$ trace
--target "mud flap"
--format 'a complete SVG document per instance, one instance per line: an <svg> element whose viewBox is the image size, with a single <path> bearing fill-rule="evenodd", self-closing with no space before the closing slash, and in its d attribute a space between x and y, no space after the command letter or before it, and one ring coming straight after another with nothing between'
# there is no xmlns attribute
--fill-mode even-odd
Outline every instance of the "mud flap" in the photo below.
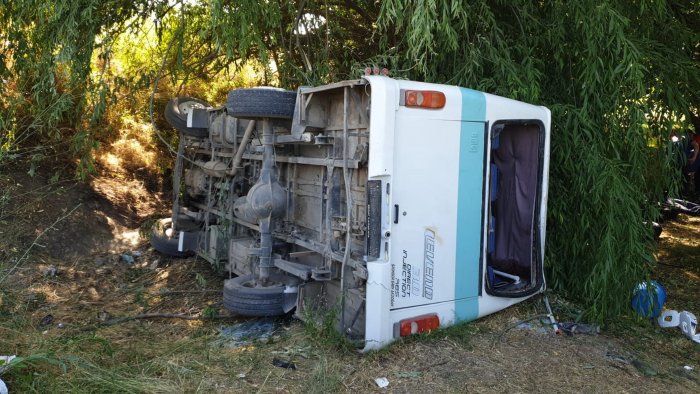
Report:
<svg viewBox="0 0 700 394"><path fill-rule="evenodd" d="M284 291L284 300L283 309L286 314L297 306L297 300L299 291L297 286L291 287L287 286Z"/></svg>

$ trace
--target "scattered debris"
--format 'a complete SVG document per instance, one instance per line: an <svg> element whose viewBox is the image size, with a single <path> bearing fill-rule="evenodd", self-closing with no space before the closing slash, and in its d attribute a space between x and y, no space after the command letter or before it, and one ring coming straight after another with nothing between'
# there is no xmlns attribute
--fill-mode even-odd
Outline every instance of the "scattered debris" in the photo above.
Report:
<svg viewBox="0 0 700 394"><path fill-rule="evenodd" d="M97 267L101 267L109 263L109 258L101 257L99 257L95 259L95 264Z"/></svg>
<svg viewBox="0 0 700 394"><path fill-rule="evenodd" d="M45 276L49 277L53 277L57 276L59 272L56 266L52 264L47 268L45 272Z"/></svg>
<svg viewBox="0 0 700 394"><path fill-rule="evenodd" d="M558 335L562 335L562 332L559 327L555 318L554 317L548 298L545 294L543 298L549 319L555 334Z"/></svg>
<svg viewBox="0 0 700 394"><path fill-rule="evenodd" d="M698 379L697 374L693 372L693 368L689 366L685 366L673 369L670 372L676 376L684 378L696 383L696 384L700 384L700 379Z"/></svg>
<svg viewBox="0 0 700 394"><path fill-rule="evenodd" d="M700 343L700 334L697 329L698 324L697 319L693 313L686 311L679 312L675 310L664 310L658 317L657 321L660 327L664 328L679 327L684 334L691 340L697 343Z"/></svg>
<svg viewBox="0 0 700 394"><path fill-rule="evenodd" d="M625 363L629 363L629 358L623 355L609 351L605 353L606 358L612 361L620 362Z"/></svg>
<svg viewBox="0 0 700 394"><path fill-rule="evenodd" d="M680 323L680 315L678 311L674 310L664 310L660 315L657 320L660 327L665 328L678 327Z"/></svg>
<svg viewBox="0 0 700 394"><path fill-rule="evenodd" d="M401 371L399 372L395 372L394 375L398 378L414 379L418 379L420 376L420 372L414 371Z"/></svg>
<svg viewBox="0 0 700 394"><path fill-rule="evenodd" d="M697 333L697 328L698 324L695 315L688 311L684 311L680 313L679 321L680 321L679 328L680 326L681 330L688 338L697 343L700 343L700 333Z"/></svg>
<svg viewBox="0 0 700 394"><path fill-rule="evenodd" d="M245 373L241 373L237 375L238 380L239 379L242 379L246 378L246 374Z"/></svg>
<svg viewBox="0 0 700 394"><path fill-rule="evenodd" d="M158 268L160 261L161 260L157 259L150 264L149 269L152 270L156 270Z"/></svg>
<svg viewBox="0 0 700 394"><path fill-rule="evenodd" d="M281 360L277 358L273 358L272 363L272 365L278 367L288 369L296 370L296 366L294 363L287 361Z"/></svg>
<svg viewBox="0 0 700 394"><path fill-rule="evenodd" d="M142 252L141 252L137 250L131 252L131 256L135 257L133 258L138 258L142 256Z"/></svg>
<svg viewBox="0 0 700 394"><path fill-rule="evenodd" d="M62 323L58 323L57 326L57 328L61 329L65 328L65 325Z"/></svg>
<svg viewBox="0 0 700 394"><path fill-rule="evenodd" d="M49 314L45 316L40 320L39 325L41 327L45 327L53 323L54 317L50 314Z"/></svg>
<svg viewBox="0 0 700 394"><path fill-rule="evenodd" d="M533 331L539 334L549 335L551 331L548 327L550 325L548 321L540 321L541 324L534 324L530 321L520 321L514 326L518 329L524 330Z"/></svg>
<svg viewBox="0 0 700 394"><path fill-rule="evenodd" d="M600 333L600 327L596 325L582 323L566 322L560 322L559 326L562 331L568 335L576 335L581 334L592 335L596 335Z"/></svg>
<svg viewBox="0 0 700 394"><path fill-rule="evenodd" d="M14 355L10 356L0 356L0 375L8 368L8 364L13 360L18 357ZM0 378L0 394L7 394L10 392L9 391L6 384Z"/></svg>
<svg viewBox="0 0 700 394"><path fill-rule="evenodd" d="M134 257L128 254L123 254L121 255L120 256L120 261L121 261L127 264L133 264L135 261Z"/></svg>
<svg viewBox="0 0 700 394"><path fill-rule="evenodd" d="M219 329L220 340L215 343L231 348L237 348L249 345L256 340L261 341L266 341L270 339L275 331L280 325L279 319L268 318L264 319L256 319L247 321L229 326L224 326Z"/></svg>
<svg viewBox="0 0 700 394"><path fill-rule="evenodd" d="M375 381L376 383L379 388L385 388L389 385L389 381L386 377L376 378Z"/></svg>
<svg viewBox="0 0 700 394"><path fill-rule="evenodd" d="M658 373L658 371L645 362L637 359L633 359L631 363L643 376L656 376Z"/></svg>
<svg viewBox="0 0 700 394"><path fill-rule="evenodd" d="M284 355L289 358L293 358L299 356L308 359L310 354L314 349L310 346L303 346L299 347L286 347L281 351L273 351L270 353L277 355Z"/></svg>
<svg viewBox="0 0 700 394"><path fill-rule="evenodd" d="M97 316L99 321L104 322L111 319L111 314L108 312L104 310L101 311L97 313L99 314Z"/></svg>

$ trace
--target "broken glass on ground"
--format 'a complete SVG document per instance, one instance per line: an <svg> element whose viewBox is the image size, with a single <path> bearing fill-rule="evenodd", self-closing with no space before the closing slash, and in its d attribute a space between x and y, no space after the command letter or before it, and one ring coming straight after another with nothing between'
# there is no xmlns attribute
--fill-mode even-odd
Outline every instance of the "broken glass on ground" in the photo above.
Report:
<svg viewBox="0 0 700 394"><path fill-rule="evenodd" d="M281 321L277 318L262 318L260 319L254 319L227 326L223 326L219 328L219 338L213 342L216 345L233 349L247 346L257 341L267 342L281 325Z"/></svg>

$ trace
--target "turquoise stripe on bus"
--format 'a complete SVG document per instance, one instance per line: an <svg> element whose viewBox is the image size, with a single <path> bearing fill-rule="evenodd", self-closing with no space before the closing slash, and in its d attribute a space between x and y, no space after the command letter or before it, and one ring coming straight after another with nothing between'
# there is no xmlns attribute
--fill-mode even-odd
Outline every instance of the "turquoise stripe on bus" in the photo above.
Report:
<svg viewBox="0 0 700 394"><path fill-rule="evenodd" d="M484 158L485 151L484 142L486 106L486 99L483 93L468 89L460 88L462 96L462 122L460 136L457 223L456 235L457 239L455 278L455 320L472 320L478 318L479 270L481 252Z"/></svg>

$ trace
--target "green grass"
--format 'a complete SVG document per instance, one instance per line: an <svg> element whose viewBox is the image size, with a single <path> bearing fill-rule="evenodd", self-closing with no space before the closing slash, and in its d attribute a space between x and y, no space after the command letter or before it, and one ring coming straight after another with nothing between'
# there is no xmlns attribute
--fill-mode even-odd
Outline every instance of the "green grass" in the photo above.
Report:
<svg viewBox="0 0 700 394"><path fill-rule="evenodd" d="M332 351L347 352L351 352L359 348L359 344L354 342L338 331L339 320L339 306L335 306L329 309L325 309L310 307L305 308L303 312L304 330L309 341L318 347Z"/></svg>
<svg viewBox="0 0 700 394"><path fill-rule="evenodd" d="M343 377L339 371L336 363L323 356L317 362L309 378L305 380L303 387L303 392L312 393L331 393L340 391L343 387L342 382Z"/></svg>

